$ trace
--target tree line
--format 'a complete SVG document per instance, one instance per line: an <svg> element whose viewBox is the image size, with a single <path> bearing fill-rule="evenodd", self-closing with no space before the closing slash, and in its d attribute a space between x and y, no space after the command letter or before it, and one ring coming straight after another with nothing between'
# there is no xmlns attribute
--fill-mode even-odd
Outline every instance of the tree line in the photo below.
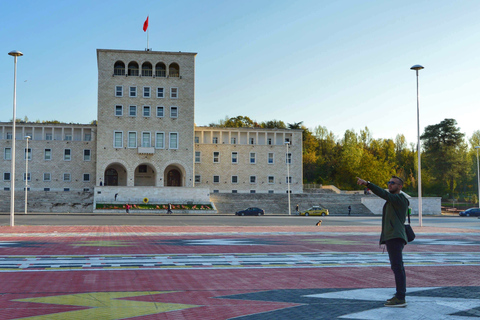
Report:
<svg viewBox="0 0 480 320"><path fill-rule="evenodd" d="M292 124L277 120L273 120L259 123L245 116L239 116L225 119L208 125L214 127L248 127L294 129L303 129L303 184L314 183L328 185L334 185L343 190L358 190L356 183L356 176L364 177L377 184L386 183L393 174L401 177L405 182L404 191L413 196L417 195L418 188L417 173L417 147L415 143L408 144L404 135L400 134L394 139L373 139L370 130L366 127L358 133L353 130L346 130L342 137L338 137L324 126L317 126L312 130L306 127L300 122ZM480 146L480 130L475 131L472 136L467 138L461 131L455 119L445 119L439 123L425 127L421 139L422 194L426 196L439 196L445 199L454 199L462 201L478 202L477 169L476 146Z"/></svg>

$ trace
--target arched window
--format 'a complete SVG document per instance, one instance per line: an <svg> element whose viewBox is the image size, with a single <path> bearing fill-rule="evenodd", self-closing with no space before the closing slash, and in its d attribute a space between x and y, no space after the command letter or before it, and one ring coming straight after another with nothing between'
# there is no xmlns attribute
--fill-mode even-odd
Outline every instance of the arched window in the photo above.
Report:
<svg viewBox="0 0 480 320"><path fill-rule="evenodd" d="M147 76L151 77L152 75L152 64L149 62L144 62L142 65L142 76Z"/></svg>
<svg viewBox="0 0 480 320"><path fill-rule="evenodd" d="M134 62L130 62L128 65L128 76L139 76L139 68L138 63Z"/></svg>
<svg viewBox="0 0 480 320"><path fill-rule="evenodd" d="M160 62L156 64L155 71L155 76L158 77L166 77L166 65L162 62Z"/></svg>
<svg viewBox="0 0 480 320"><path fill-rule="evenodd" d="M125 64L121 61L116 61L114 65L114 75L125 75Z"/></svg>
<svg viewBox="0 0 480 320"><path fill-rule="evenodd" d="M169 66L169 77L179 77L180 75L180 69L177 63L171 63Z"/></svg>

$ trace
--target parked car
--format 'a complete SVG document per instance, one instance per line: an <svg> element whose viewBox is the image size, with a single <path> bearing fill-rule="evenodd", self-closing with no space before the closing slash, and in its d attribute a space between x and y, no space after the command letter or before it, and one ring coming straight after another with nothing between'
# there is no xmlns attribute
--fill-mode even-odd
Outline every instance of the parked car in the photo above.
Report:
<svg viewBox="0 0 480 320"><path fill-rule="evenodd" d="M471 208L464 211L459 212L459 216L468 216L466 217L473 216L480 216L480 208Z"/></svg>
<svg viewBox="0 0 480 320"><path fill-rule="evenodd" d="M265 213L266 212L262 209L254 207L253 207L238 211L234 214L241 216L250 215L260 216L258 215L264 215Z"/></svg>
<svg viewBox="0 0 480 320"><path fill-rule="evenodd" d="M329 213L328 209L323 208L319 206L314 206L303 212L300 212L300 215L308 216L311 215L319 215L324 216L329 215Z"/></svg>

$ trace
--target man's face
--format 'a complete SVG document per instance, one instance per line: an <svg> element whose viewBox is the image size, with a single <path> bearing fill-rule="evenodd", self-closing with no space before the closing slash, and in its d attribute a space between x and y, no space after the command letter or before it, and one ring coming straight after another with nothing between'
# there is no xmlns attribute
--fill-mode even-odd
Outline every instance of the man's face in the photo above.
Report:
<svg viewBox="0 0 480 320"><path fill-rule="evenodd" d="M388 188L389 192L393 194L400 193L401 190L403 186L399 180L395 178L391 178L389 182L388 183Z"/></svg>

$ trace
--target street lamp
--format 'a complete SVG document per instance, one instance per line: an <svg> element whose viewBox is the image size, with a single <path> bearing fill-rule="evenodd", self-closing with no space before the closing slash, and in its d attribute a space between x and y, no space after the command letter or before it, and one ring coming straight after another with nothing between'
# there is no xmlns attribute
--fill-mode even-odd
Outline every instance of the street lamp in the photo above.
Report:
<svg viewBox="0 0 480 320"><path fill-rule="evenodd" d="M24 56L22 52L15 50L8 53L10 55L14 57L14 83L13 104L13 108L12 131L12 150L11 154L12 158L11 163L11 185L10 218L10 226L14 226L14 209L15 175L15 150L16 128L16 89L17 67L17 58L20 56Z"/></svg>
<svg viewBox="0 0 480 320"><path fill-rule="evenodd" d="M420 137L420 133L419 110L419 95L418 74L419 70L425 69L424 68L424 67L420 65L414 65L409 69L417 71L416 72L417 97L417 145L418 167L418 206L419 222L419 226L422 227L422 201L421 178L421 158L420 151L421 153Z"/></svg>
<svg viewBox="0 0 480 320"><path fill-rule="evenodd" d="M25 136L26 140L26 154L25 152L26 160L26 165L25 184L25 214L27 214L27 200L28 182L28 170L29 152L28 143L31 138L30 136Z"/></svg>
<svg viewBox="0 0 480 320"><path fill-rule="evenodd" d="M479 154L478 150L480 149L480 146L476 146L475 149L476 149L477 159L477 181L479 197L478 199L479 203L479 209L480 207L480 175L479 158Z"/></svg>
<svg viewBox="0 0 480 320"><path fill-rule="evenodd" d="M288 202L288 209L289 215L291 215L291 211L290 190L290 178L289 167L291 158L289 156L289 146L290 142L289 141L285 141L286 147L286 153L287 171L287 184Z"/></svg>

